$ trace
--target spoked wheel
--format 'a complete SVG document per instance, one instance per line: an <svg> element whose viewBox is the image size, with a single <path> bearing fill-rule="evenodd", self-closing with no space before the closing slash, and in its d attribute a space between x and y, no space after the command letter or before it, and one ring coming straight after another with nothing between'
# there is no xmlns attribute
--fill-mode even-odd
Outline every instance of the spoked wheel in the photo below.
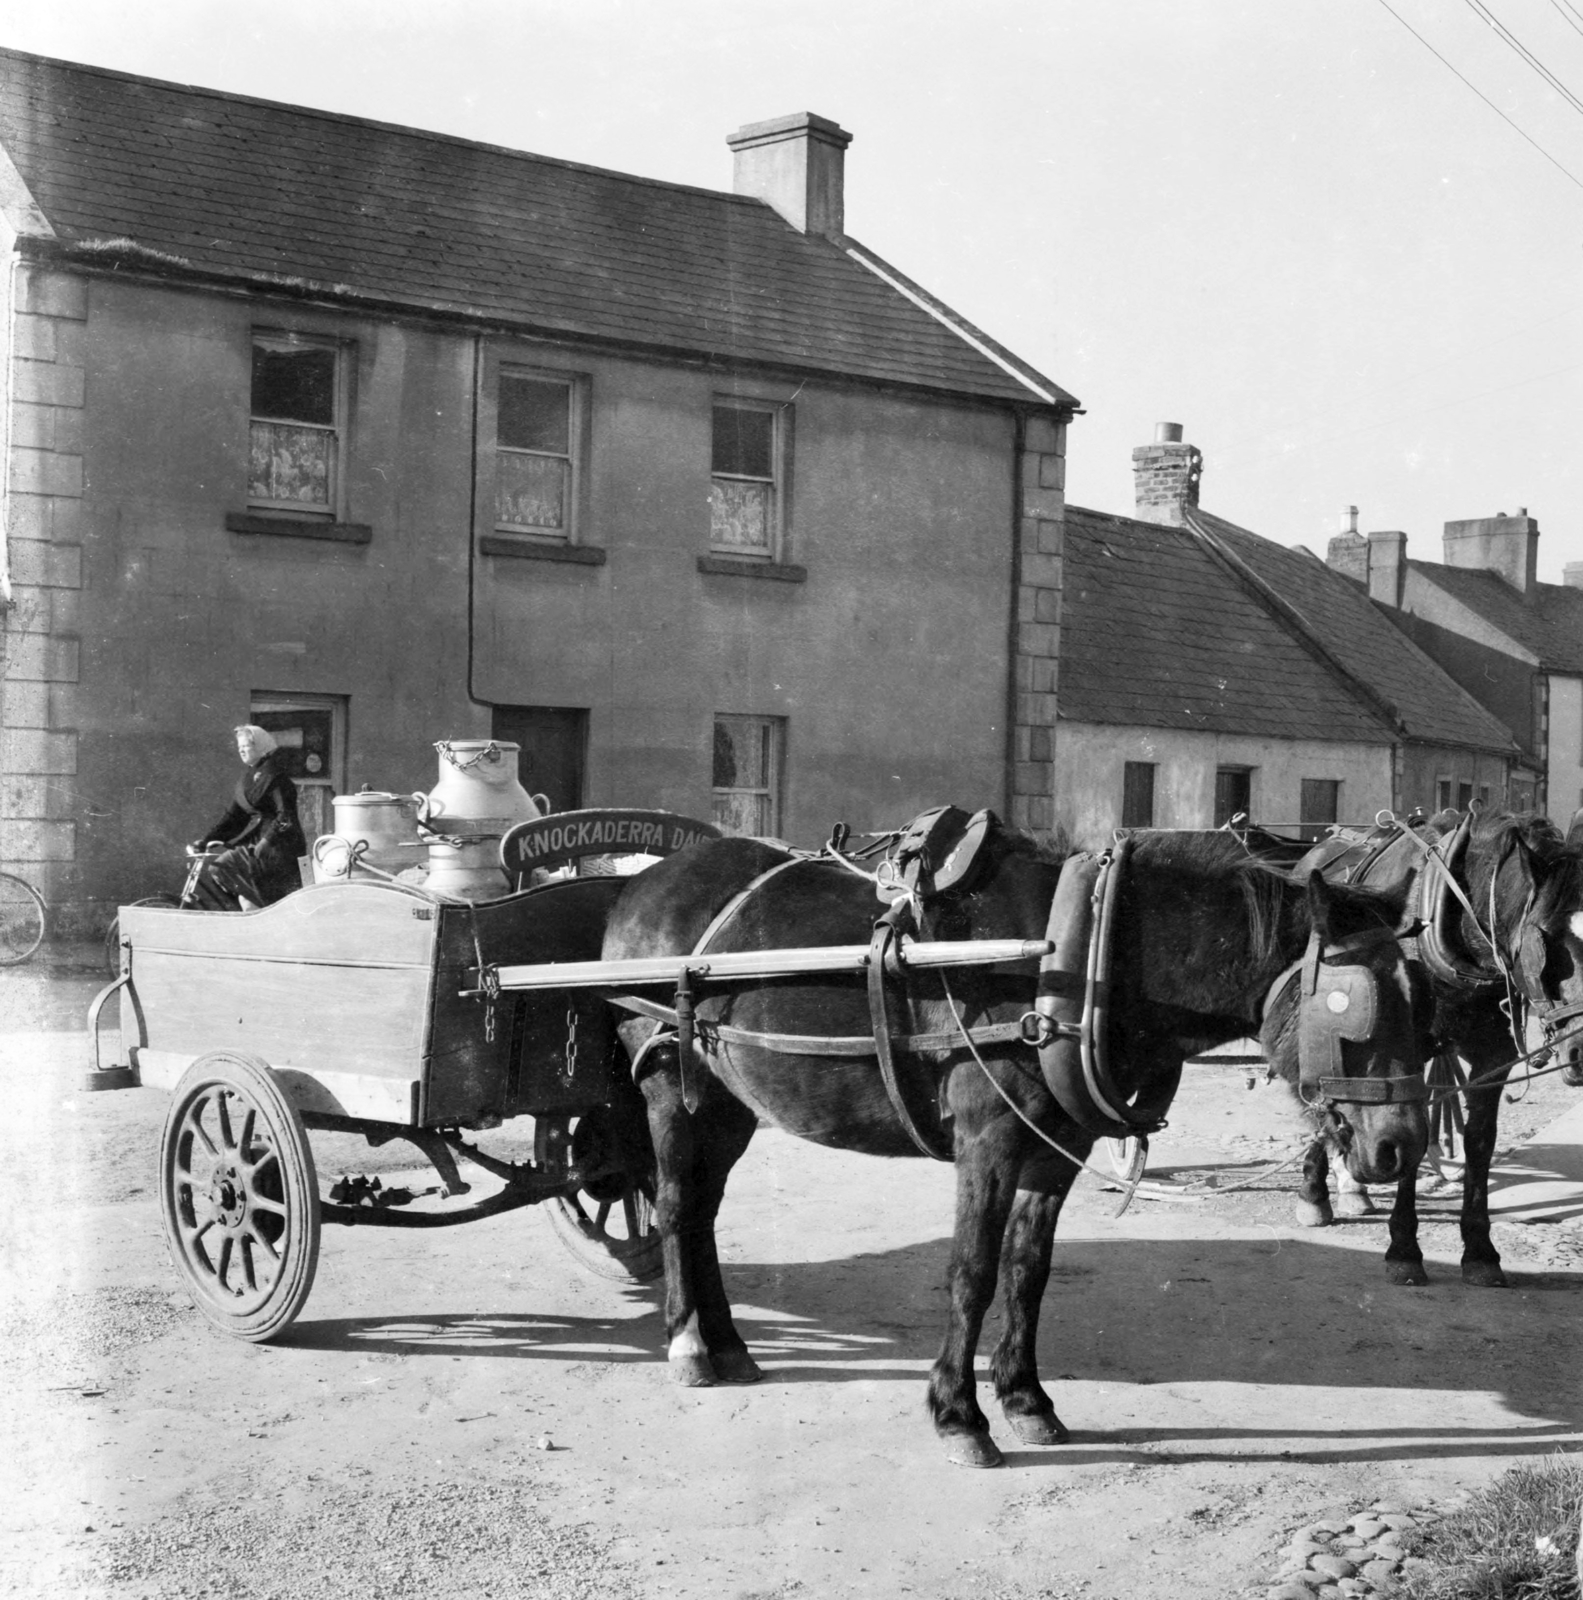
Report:
<svg viewBox="0 0 1583 1600"><path fill-rule="evenodd" d="M120 939L119 916L113 918L105 934L104 947L106 968L111 977L120 977ZM153 906L169 908L179 908L181 903L178 896L167 892L131 901L134 906Z"/></svg>
<svg viewBox="0 0 1583 1600"><path fill-rule="evenodd" d="M18 964L31 957L43 941L45 930L45 902L39 892L23 879L0 872L0 966Z"/></svg>
<svg viewBox="0 0 1583 1600"><path fill-rule="evenodd" d="M588 1271L613 1280L647 1282L659 1276L663 1270L661 1243L653 1198L652 1169L635 1174L627 1167L591 1182L569 1197L558 1197L547 1203L551 1224L561 1241ZM616 1138L609 1114L601 1109L582 1115L572 1133L572 1158L580 1166L596 1166L615 1158Z"/></svg>
<svg viewBox="0 0 1583 1600"><path fill-rule="evenodd" d="M301 1117L260 1058L239 1053L215 1052L198 1059L180 1079L167 1116L162 1140L160 1200L167 1245L198 1309L222 1331L251 1342L267 1342L288 1328L308 1298L317 1265L321 1230L315 1165Z"/></svg>

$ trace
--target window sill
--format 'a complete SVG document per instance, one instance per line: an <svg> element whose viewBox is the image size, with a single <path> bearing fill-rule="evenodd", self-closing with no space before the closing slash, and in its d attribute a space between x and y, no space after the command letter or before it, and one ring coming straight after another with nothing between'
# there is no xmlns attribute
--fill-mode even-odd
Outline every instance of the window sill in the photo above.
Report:
<svg viewBox="0 0 1583 1600"><path fill-rule="evenodd" d="M371 541L372 525L313 520L286 516L249 513L226 513L223 523L227 531L244 535L297 537L324 541L366 544Z"/></svg>
<svg viewBox="0 0 1583 1600"><path fill-rule="evenodd" d="M597 566L606 564L607 552L604 548L583 545L542 543L518 536L485 534L480 538L479 547L482 554L499 557Z"/></svg>
<svg viewBox="0 0 1583 1600"><path fill-rule="evenodd" d="M808 571L803 566L766 561L711 555L697 557L697 569L704 573L747 577L794 583L806 583Z"/></svg>

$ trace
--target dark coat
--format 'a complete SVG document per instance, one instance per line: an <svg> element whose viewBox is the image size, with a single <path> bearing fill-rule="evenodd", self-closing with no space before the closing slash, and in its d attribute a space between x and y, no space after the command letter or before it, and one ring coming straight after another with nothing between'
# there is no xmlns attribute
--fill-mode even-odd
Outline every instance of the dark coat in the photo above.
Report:
<svg viewBox="0 0 1583 1600"><path fill-rule="evenodd" d="M298 860L308 849L297 813L296 786L283 770L278 752L270 752L246 771L236 787L232 804L218 822L197 842L226 844L229 872L223 876L248 879L257 893L248 897L258 903L271 903L300 886ZM248 893L247 887L239 884L236 892Z"/></svg>

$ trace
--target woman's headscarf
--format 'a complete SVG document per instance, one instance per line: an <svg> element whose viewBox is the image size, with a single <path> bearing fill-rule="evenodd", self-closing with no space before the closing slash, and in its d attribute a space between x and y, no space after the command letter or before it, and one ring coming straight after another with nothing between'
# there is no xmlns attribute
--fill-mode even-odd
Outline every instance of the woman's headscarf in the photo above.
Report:
<svg viewBox="0 0 1583 1600"><path fill-rule="evenodd" d="M244 733L251 735L253 745L255 761L274 751L277 747L277 742L269 732L260 726L251 724L244 724L233 728L233 738L237 737Z"/></svg>

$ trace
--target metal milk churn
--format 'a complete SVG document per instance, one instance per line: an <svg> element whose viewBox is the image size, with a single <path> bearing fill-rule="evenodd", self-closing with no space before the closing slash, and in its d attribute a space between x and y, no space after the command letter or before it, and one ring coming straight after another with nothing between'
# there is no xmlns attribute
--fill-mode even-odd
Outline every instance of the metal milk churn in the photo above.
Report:
<svg viewBox="0 0 1583 1600"><path fill-rule="evenodd" d="M313 841L313 868L316 883L373 875L359 870L365 865L391 877L422 863L417 821L419 806L417 797L372 791L365 785L357 794L333 796L334 832Z"/></svg>
<svg viewBox="0 0 1583 1600"><path fill-rule="evenodd" d="M505 894L509 886L499 862L500 837L516 823L537 818L551 809L545 796L531 797L518 780L518 744L491 740L441 740L434 745L439 757L439 781L430 793L413 797L420 802L418 818L428 841L428 873L423 886L434 892L468 900L491 899Z"/></svg>

